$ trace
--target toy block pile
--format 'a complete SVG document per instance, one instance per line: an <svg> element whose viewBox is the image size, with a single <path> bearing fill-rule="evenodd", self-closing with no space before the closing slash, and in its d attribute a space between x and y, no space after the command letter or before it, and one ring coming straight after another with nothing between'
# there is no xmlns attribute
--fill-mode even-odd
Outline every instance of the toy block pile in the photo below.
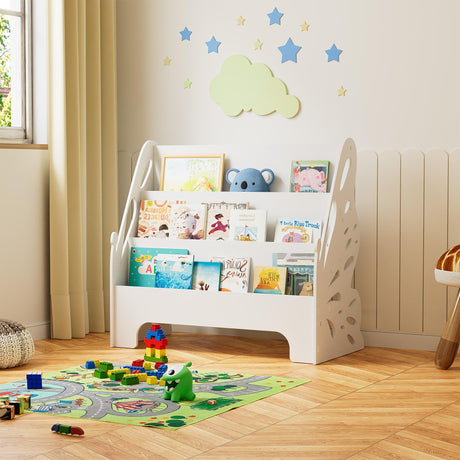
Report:
<svg viewBox="0 0 460 460"><path fill-rule="evenodd" d="M144 339L144 343L146 344L146 352L144 358L145 361L155 362L159 362L163 364L167 363L168 359L166 355L166 347L168 342L162 329L159 324L152 324Z"/></svg>
<svg viewBox="0 0 460 460"><path fill-rule="evenodd" d="M16 415L20 415L24 413L24 410L30 409L31 405L31 395L17 395L14 399L10 399L10 397L6 396L0 396L0 420L13 420Z"/></svg>

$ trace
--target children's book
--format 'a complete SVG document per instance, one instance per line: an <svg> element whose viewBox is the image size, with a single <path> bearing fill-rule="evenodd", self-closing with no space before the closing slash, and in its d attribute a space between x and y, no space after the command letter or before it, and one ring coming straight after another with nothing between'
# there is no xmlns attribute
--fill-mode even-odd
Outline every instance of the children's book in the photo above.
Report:
<svg viewBox="0 0 460 460"><path fill-rule="evenodd" d="M237 209L232 209L230 215L230 239L240 241L265 241L266 237L266 226L267 214L266 210L260 209L249 209L245 210Z"/></svg>
<svg viewBox="0 0 460 460"><path fill-rule="evenodd" d="M160 254L155 259L155 287L160 288L191 289L192 283L193 266L194 256L192 255L164 254Z"/></svg>
<svg viewBox="0 0 460 460"><path fill-rule="evenodd" d="M192 287L193 290L208 291L219 291L220 283L221 271L222 265L218 262L208 262L196 261L193 266Z"/></svg>
<svg viewBox="0 0 460 460"><path fill-rule="evenodd" d="M315 192L313 193L327 192L330 161L293 160L291 166L290 192Z"/></svg>
<svg viewBox="0 0 460 460"><path fill-rule="evenodd" d="M138 286L155 287L155 258L160 254L188 254L188 249L152 248L132 247L130 251L128 286Z"/></svg>
<svg viewBox="0 0 460 460"><path fill-rule="evenodd" d="M316 219L292 218L279 218L276 223L275 230L274 241L279 242L310 243L314 244L321 238L321 227L322 225L321 220Z"/></svg>
<svg viewBox="0 0 460 460"><path fill-rule="evenodd" d="M141 200L139 209L138 230L137 237L146 237L165 238L169 237L169 231L171 208L171 204L182 203L184 201L170 201L166 200L162 201L150 200Z"/></svg>
<svg viewBox="0 0 460 460"><path fill-rule="evenodd" d="M314 254L302 253L276 253L272 255L273 261L273 265L285 267L287 268L287 272L286 295L314 296Z"/></svg>
<svg viewBox="0 0 460 460"><path fill-rule="evenodd" d="M250 258L248 257L235 258L231 257L213 257L210 259L214 262L220 262L222 266L220 282L220 291L231 292L248 292L250 269Z"/></svg>
<svg viewBox="0 0 460 460"><path fill-rule="evenodd" d="M205 234L206 224L207 208L206 204L173 204L171 207L170 234L170 238L187 239L205 239Z"/></svg>
<svg viewBox="0 0 460 460"><path fill-rule="evenodd" d="M207 216L206 239L215 240L228 240L230 233L230 213L232 209L246 209L249 207L249 203L221 202L213 202L211 203L207 203Z"/></svg>
<svg viewBox="0 0 460 460"><path fill-rule="evenodd" d="M257 293L276 294L280 295L285 294L287 274L287 270L286 267L272 267L254 266L253 292Z"/></svg>

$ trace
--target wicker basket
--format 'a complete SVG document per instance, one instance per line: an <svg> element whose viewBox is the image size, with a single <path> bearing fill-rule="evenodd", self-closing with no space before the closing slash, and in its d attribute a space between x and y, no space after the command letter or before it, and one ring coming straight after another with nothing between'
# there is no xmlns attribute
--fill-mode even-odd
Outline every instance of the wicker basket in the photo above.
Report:
<svg viewBox="0 0 460 460"><path fill-rule="evenodd" d="M19 366L27 362L33 355L35 350L33 338L28 330L21 324L16 322L0 319L0 368L7 368Z"/></svg>

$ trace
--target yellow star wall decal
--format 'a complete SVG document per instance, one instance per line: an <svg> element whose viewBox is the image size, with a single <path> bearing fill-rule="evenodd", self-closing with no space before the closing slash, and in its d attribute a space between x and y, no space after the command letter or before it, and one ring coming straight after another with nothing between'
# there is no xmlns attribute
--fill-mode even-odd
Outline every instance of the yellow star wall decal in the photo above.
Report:
<svg viewBox="0 0 460 460"><path fill-rule="evenodd" d="M307 21L304 21L304 23L300 25L301 29L301 31L308 31L308 30L310 26L310 25L305 22Z"/></svg>
<svg viewBox="0 0 460 460"><path fill-rule="evenodd" d="M254 44L254 50L261 50L263 44L258 38L257 40Z"/></svg>
<svg viewBox="0 0 460 460"><path fill-rule="evenodd" d="M342 86L338 89L337 90L338 96L345 96L345 94L347 90L348 89L346 89Z"/></svg>
<svg viewBox="0 0 460 460"><path fill-rule="evenodd" d="M245 17L244 19L241 15L238 19L237 17L237 25L242 26L243 26L245 22Z"/></svg>
<svg viewBox="0 0 460 460"><path fill-rule="evenodd" d="M192 82L187 78L184 82L184 89L190 89L191 87Z"/></svg>
<svg viewBox="0 0 460 460"><path fill-rule="evenodd" d="M163 65L168 66L170 65L171 61L171 60L167 55L163 60Z"/></svg>

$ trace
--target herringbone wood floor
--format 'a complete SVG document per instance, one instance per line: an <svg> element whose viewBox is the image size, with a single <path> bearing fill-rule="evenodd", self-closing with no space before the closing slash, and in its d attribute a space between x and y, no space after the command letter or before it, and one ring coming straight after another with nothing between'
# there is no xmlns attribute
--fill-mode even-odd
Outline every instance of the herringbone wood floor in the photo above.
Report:
<svg viewBox="0 0 460 460"><path fill-rule="evenodd" d="M151 429L87 420L71 420L85 430L85 437L72 437L51 433L50 428L53 423L69 424L69 419L33 414L19 416L13 421L0 421L0 458L4 460L32 458L37 459L177 459L191 458L224 459L347 459L460 459L460 357L448 371L436 370L432 352L371 348L316 366L289 362L287 342L272 340L174 333L169 336L168 355L170 362L180 363L191 360L195 368L311 379L310 383L175 431ZM68 341L46 340L36 342L36 355L26 366L0 371L0 383L23 379L28 370L50 371L63 369L93 359L124 362L143 357L142 346L135 350L109 348L109 334L90 334L86 338Z"/></svg>

